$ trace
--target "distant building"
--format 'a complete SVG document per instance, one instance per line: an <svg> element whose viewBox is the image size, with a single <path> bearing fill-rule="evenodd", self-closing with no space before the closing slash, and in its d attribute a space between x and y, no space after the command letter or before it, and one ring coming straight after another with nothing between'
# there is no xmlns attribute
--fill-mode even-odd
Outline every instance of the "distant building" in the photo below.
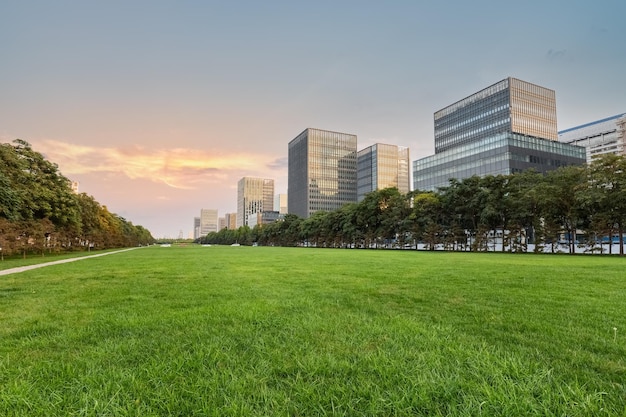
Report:
<svg viewBox="0 0 626 417"><path fill-rule="evenodd" d="M237 213L226 213L225 216L225 222L226 226L229 230L233 230L237 229L236 220L237 222Z"/></svg>
<svg viewBox="0 0 626 417"><path fill-rule="evenodd" d="M288 144L288 212L306 218L318 211L335 211L345 204L357 202L357 139L356 135L335 132L323 130L307 128Z"/></svg>
<svg viewBox="0 0 626 417"><path fill-rule="evenodd" d="M195 239L193 240L200 238L201 236L201 229L200 224L201 226L201 221L200 217L194 217L193 237Z"/></svg>
<svg viewBox="0 0 626 417"><path fill-rule="evenodd" d="M257 225L263 225L273 223L283 218L285 214L282 214L277 211L265 211L261 212L253 213L248 216L248 225L251 229Z"/></svg>
<svg viewBox="0 0 626 417"><path fill-rule="evenodd" d="M408 148L394 145L384 144L377 143L358 152L357 157L357 195L358 201L362 201L366 194L375 190L393 187L397 188L401 193L406 194L410 191L410 177L409 168L410 164Z"/></svg>
<svg viewBox="0 0 626 417"><path fill-rule="evenodd" d="M288 212L288 205L287 194L277 194L275 195L274 204L274 209L278 211L279 213L283 214L287 214Z"/></svg>
<svg viewBox="0 0 626 417"><path fill-rule="evenodd" d="M544 173L562 166L583 164L585 160L584 148L559 142L556 121L556 100L554 91L537 85L509 77L436 112L434 116L435 154L413 162L413 176L414 190L433 190L448 185L451 178L460 180L476 175L480 176L516 173L532 168L539 172Z"/></svg>
<svg viewBox="0 0 626 417"><path fill-rule="evenodd" d="M219 231L226 228L226 218L224 217L219 217L218 220L218 231Z"/></svg>
<svg viewBox="0 0 626 417"><path fill-rule="evenodd" d="M581 146L585 147L586 153L586 160L589 164L594 157L604 154L609 154L626 155L626 113L622 113L614 116L585 124L558 132L558 137L560 142Z"/></svg>
<svg viewBox="0 0 626 417"><path fill-rule="evenodd" d="M218 210L214 209L202 209L200 217L200 237L205 236L209 233L213 232L217 232L218 222Z"/></svg>
<svg viewBox="0 0 626 417"><path fill-rule="evenodd" d="M264 211L273 211L274 185L274 179L268 179L248 177L244 177L239 180L238 185L237 223L237 228L248 224L247 221L247 216L253 213Z"/></svg>
<svg viewBox="0 0 626 417"><path fill-rule="evenodd" d="M71 190L76 194L80 193L79 192L79 182L77 181L72 181L71 184Z"/></svg>

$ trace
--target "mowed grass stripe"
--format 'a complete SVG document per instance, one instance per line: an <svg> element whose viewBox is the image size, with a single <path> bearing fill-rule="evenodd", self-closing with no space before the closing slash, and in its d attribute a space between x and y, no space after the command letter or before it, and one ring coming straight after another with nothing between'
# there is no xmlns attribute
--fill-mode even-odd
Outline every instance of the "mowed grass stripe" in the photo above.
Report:
<svg viewBox="0 0 626 417"><path fill-rule="evenodd" d="M624 260L618 258L284 248L187 246L143 249L5 276L0 281L0 415L109 415L122 416L175 415L555 415L624 415L626 404L626 318Z"/></svg>

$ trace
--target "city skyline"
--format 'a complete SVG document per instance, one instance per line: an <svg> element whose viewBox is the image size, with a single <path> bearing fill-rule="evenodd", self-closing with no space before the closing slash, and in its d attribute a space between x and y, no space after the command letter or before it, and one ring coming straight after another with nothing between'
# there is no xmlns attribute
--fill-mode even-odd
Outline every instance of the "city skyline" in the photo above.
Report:
<svg viewBox="0 0 626 417"><path fill-rule="evenodd" d="M155 237L187 236L201 207L214 207L221 213L236 212L238 179L245 176L275 179L275 194L287 193L287 152L293 134L309 127L356 134L359 150L378 142L409 147L411 162L433 153L433 114L439 109L509 75L555 90L559 131L625 112L623 75L626 71L626 56L620 53L626 31L621 22L626 6L617 0L571 7L567 2L529 2L522 6L483 1L454 4L386 3L321 1L305 5L286 2L150 2L77 4L62 1L51 3L10 2L0 5L0 53L4 63L0 70L0 132L2 142L24 139L58 166L60 171L108 209L151 231Z"/></svg>

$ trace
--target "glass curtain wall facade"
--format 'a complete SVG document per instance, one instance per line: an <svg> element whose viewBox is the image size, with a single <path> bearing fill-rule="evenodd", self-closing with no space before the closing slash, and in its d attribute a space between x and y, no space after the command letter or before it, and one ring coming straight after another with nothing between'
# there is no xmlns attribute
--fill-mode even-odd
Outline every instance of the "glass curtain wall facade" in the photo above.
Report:
<svg viewBox="0 0 626 417"><path fill-rule="evenodd" d="M200 220L200 236L205 236L209 233L218 231L218 210L214 209L201 209Z"/></svg>
<svg viewBox="0 0 626 417"><path fill-rule="evenodd" d="M318 211L335 211L345 204L356 202L357 178L357 135L308 128L291 141L288 146L288 212L306 218Z"/></svg>
<svg viewBox="0 0 626 417"><path fill-rule="evenodd" d="M558 132L559 142L572 144L585 147L587 163L590 163L594 157L604 154L612 153L619 155L626 155L626 132L623 126L626 122L626 113L621 114Z"/></svg>
<svg viewBox="0 0 626 417"><path fill-rule="evenodd" d="M435 155L418 160L413 162L413 181L415 190L431 190L448 185L451 178L460 180L475 175L506 175L532 168L540 172L546 172L561 166L584 163L584 148L558 143L555 94L552 90L513 78L508 78L434 113L435 137Z"/></svg>
<svg viewBox="0 0 626 417"><path fill-rule="evenodd" d="M265 210L269 211L273 211L274 191L274 179L268 179L249 177L244 177L238 181L237 217L236 224L237 228L248 225L248 216L254 213L260 212Z"/></svg>
<svg viewBox="0 0 626 417"><path fill-rule="evenodd" d="M513 132L529 136L552 140L558 140L557 128L555 91L513 78L507 78L483 90L434 113L435 140L435 154L451 148L505 132Z"/></svg>
<svg viewBox="0 0 626 417"><path fill-rule="evenodd" d="M539 172L544 173L562 166L583 164L585 160L585 152L584 148L553 141L530 137L513 133L502 133L478 142L474 142L461 146L413 162L414 176L414 190L431 191L449 185L450 178L463 179L476 175L480 176L493 175L507 175L523 171L532 168Z"/></svg>
<svg viewBox="0 0 626 417"><path fill-rule="evenodd" d="M409 158L409 152L408 148L385 144L375 144L358 152L357 159L357 200L361 202L367 193L380 189L395 187L404 195L410 191Z"/></svg>

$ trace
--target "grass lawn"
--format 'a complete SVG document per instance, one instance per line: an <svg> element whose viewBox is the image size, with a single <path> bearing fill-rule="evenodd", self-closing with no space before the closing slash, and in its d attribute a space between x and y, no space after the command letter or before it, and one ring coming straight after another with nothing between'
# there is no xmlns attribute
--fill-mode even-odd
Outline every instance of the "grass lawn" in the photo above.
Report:
<svg viewBox="0 0 626 417"><path fill-rule="evenodd" d="M626 259L596 256L567 256L245 247L152 247L0 277L0 415L7 416L411 416L415 415L502 416L626 416Z"/></svg>
<svg viewBox="0 0 626 417"><path fill-rule="evenodd" d="M17 267L33 265L67 259L83 257L117 251L119 249L108 249L106 250L84 251L53 253L35 254L29 253L25 258L20 254L15 254L11 256L5 256L3 260L0 261L0 271Z"/></svg>

